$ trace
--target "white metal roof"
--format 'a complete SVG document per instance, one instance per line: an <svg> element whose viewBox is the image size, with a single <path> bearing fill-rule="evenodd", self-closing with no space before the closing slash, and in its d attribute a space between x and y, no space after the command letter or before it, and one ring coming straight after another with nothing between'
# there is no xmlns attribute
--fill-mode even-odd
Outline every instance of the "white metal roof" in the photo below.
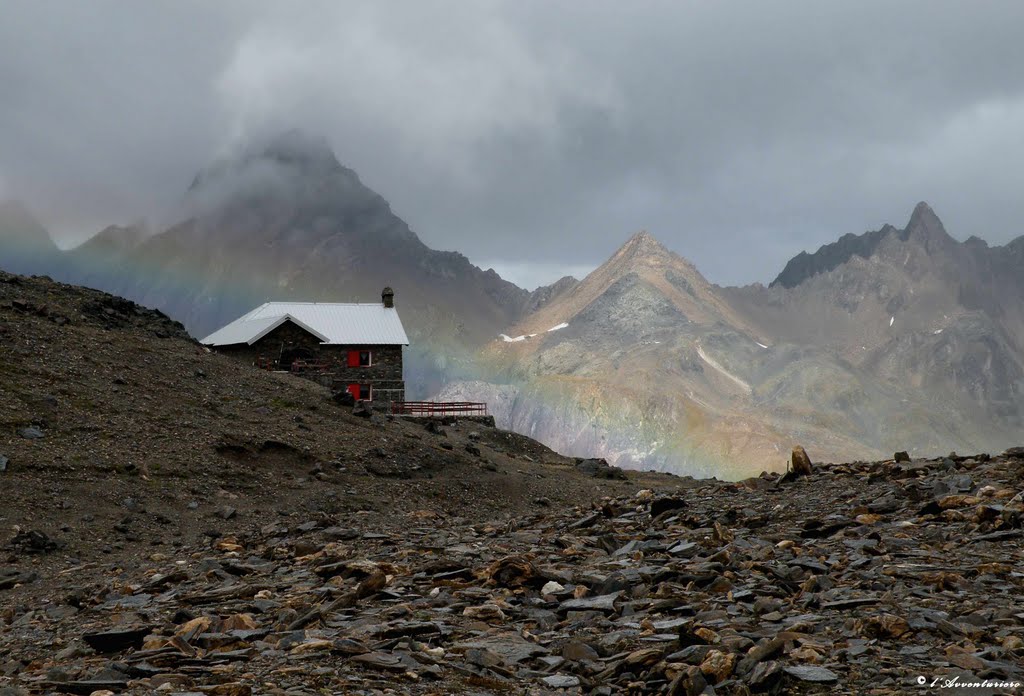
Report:
<svg viewBox="0 0 1024 696"><path fill-rule="evenodd" d="M205 345L220 346L243 343L252 344L289 319L322 340L326 344L359 345L408 345L409 341L396 309L384 307L382 303L325 303L303 302L267 302L200 341Z"/></svg>

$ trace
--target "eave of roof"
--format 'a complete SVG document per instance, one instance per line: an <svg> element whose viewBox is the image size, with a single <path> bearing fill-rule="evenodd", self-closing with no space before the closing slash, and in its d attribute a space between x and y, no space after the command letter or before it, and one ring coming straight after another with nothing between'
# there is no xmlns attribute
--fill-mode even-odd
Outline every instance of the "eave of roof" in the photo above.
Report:
<svg viewBox="0 0 1024 696"><path fill-rule="evenodd" d="M201 343L212 346L251 345L267 335L284 322L290 321L319 339L323 345L344 346L409 345L409 340L396 309L384 307L376 303L266 302L203 339Z"/></svg>
<svg viewBox="0 0 1024 696"><path fill-rule="evenodd" d="M317 331L311 327L289 314L285 314L280 317L274 322L247 341L248 346L254 344L276 328L289 321L316 337L323 343L327 343L328 337Z"/></svg>

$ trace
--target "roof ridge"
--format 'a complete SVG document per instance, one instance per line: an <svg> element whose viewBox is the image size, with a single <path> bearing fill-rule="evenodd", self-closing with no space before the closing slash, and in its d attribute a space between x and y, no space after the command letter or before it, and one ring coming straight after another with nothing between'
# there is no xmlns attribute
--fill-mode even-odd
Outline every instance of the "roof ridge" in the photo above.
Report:
<svg viewBox="0 0 1024 696"><path fill-rule="evenodd" d="M409 345L409 340L396 310L377 303L303 302L271 301L263 304L208 336L203 342L215 345L226 345L257 340L285 320L289 320L317 336L327 344L361 344Z"/></svg>
<svg viewBox="0 0 1024 696"><path fill-rule="evenodd" d="M294 305L298 304L305 305L318 305L331 306L335 305L350 306L356 305L359 306L383 306L381 302L328 302L276 300L263 303L258 309L270 305L278 305L285 304Z"/></svg>

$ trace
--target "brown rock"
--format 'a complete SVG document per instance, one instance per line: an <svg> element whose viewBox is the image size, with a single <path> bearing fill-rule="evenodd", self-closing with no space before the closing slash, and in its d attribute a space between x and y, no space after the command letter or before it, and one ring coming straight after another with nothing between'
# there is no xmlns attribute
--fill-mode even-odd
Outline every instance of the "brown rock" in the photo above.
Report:
<svg viewBox="0 0 1024 696"><path fill-rule="evenodd" d="M955 494L942 497L937 503L940 508L944 510L975 505L982 501L978 498L974 496Z"/></svg>
<svg viewBox="0 0 1024 696"><path fill-rule="evenodd" d="M722 682L732 674L736 660L736 656L731 653L726 653L716 650L710 650L700 666L701 672L714 684Z"/></svg>
<svg viewBox="0 0 1024 696"><path fill-rule="evenodd" d="M513 588L534 584L540 579L537 571L533 564L526 558L522 556L509 556L498 561L489 567L487 573L490 580L498 586Z"/></svg>
<svg viewBox="0 0 1024 696"><path fill-rule="evenodd" d="M856 627L859 633L868 637L877 638L898 638L911 631L907 621L900 617L890 614L881 614L856 621Z"/></svg>
<svg viewBox="0 0 1024 696"><path fill-rule="evenodd" d="M746 655L740 662L737 668L737 672L742 675L750 672L759 662L775 656L782 652L785 646L785 639L781 637L776 637L772 639L764 639L760 641L748 651Z"/></svg>
<svg viewBox="0 0 1024 696"><path fill-rule="evenodd" d="M190 643L196 636L209 630L212 624L211 618L207 616L203 616L191 620L179 627L175 634L178 637L182 638L185 642Z"/></svg>
<svg viewBox="0 0 1024 696"><path fill-rule="evenodd" d="M798 445L793 448L791 460L792 465L791 470L794 475L799 476L810 475L813 471L812 463L803 447Z"/></svg>
<svg viewBox="0 0 1024 696"><path fill-rule="evenodd" d="M463 611L463 616L469 618L487 622L504 620L505 616L504 612L494 604L489 603L483 605L466 607Z"/></svg>
<svg viewBox="0 0 1024 696"><path fill-rule="evenodd" d="M252 690L250 686L237 682L221 684L209 689L201 689L207 694L211 696L251 696Z"/></svg>
<svg viewBox="0 0 1024 696"><path fill-rule="evenodd" d="M634 651L625 657L624 664L632 666L639 665L650 665L659 661L665 653L664 650L657 648L648 648Z"/></svg>
<svg viewBox="0 0 1024 696"><path fill-rule="evenodd" d="M707 681L699 667L690 665L686 667L684 671L680 672L670 684L667 693L671 696L696 696L704 692L708 685Z"/></svg>
<svg viewBox="0 0 1024 696"><path fill-rule="evenodd" d="M220 628L221 632L227 632L233 630L253 630L257 628L257 624L250 614L236 614L225 618Z"/></svg>
<svg viewBox="0 0 1024 696"><path fill-rule="evenodd" d="M588 644L578 641L572 641L563 646L561 656L568 661L573 661L590 660L595 661L599 659L599 655L595 649Z"/></svg>

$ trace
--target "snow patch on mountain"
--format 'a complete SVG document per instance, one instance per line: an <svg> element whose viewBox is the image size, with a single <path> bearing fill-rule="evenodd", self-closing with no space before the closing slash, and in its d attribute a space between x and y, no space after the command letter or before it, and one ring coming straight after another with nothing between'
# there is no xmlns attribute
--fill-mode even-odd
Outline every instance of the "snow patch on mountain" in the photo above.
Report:
<svg viewBox="0 0 1024 696"><path fill-rule="evenodd" d="M747 382L729 372L716 361L705 353L699 344L697 350L699 357L703 360L710 366L724 376L739 386L742 390L748 394L752 394L752 388Z"/></svg>

